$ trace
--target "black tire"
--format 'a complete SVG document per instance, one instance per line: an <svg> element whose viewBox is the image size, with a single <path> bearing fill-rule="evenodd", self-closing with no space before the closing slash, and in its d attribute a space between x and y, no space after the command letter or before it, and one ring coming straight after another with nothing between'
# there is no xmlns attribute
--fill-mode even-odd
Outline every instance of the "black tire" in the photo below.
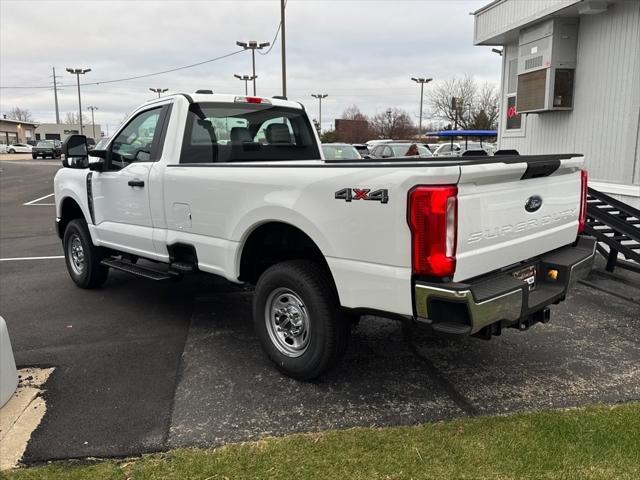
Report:
<svg viewBox="0 0 640 480"><path fill-rule="evenodd" d="M35 159L39 158L38 157L38 155L32 154L32 158Z"/></svg>
<svg viewBox="0 0 640 480"><path fill-rule="evenodd" d="M333 366L342 358L347 347L350 334L350 324L340 311L338 298L331 279L325 269L313 262L305 260L294 260L277 264L266 270L258 280L253 301L253 317L255 330L264 351L280 371L289 376L301 380L310 380L316 378ZM296 340L307 344L295 351L295 345L286 345L287 340L293 341L293 337L283 338L275 330L278 316L272 313L272 305L291 305L296 313L304 312L303 325L308 325L307 336L296 336ZM281 325L295 326L291 321L279 319ZM285 299L287 303L277 303L277 298ZM293 350L286 353L287 348Z"/></svg>
<svg viewBox="0 0 640 480"><path fill-rule="evenodd" d="M14 149L9 149L8 152L10 154L14 154L16 153Z"/></svg>
<svg viewBox="0 0 640 480"><path fill-rule="evenodd" d="M103 249L93 245L85 219L75 219L68 224L65 230L63 243L67 268L72 280L80 287L86 289L90 289L99 287L106 281L109 269L99 263L105 256ZM80 250L76 249L80 246ZM72 251L76 248L75 252Z"/></svg>

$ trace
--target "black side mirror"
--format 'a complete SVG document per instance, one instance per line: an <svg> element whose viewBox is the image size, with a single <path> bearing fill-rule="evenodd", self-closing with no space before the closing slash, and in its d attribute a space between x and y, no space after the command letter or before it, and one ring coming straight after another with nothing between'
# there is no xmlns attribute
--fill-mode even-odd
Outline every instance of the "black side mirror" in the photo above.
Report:
<svg viewBox="0 0 640 480"><path fill-rule="evenodd" d="M88 148L86 136L82 135L70 135L63 144L62 150L65 157L62 163L64 167L71 168L86 168L88 165Z"/></svg>

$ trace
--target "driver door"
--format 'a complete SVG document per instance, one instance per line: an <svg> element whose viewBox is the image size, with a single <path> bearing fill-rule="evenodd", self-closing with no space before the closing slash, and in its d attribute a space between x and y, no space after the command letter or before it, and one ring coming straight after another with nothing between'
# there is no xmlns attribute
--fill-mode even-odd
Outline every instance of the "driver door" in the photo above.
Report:
<svg viewBox="0 0 640 480"><path fill-rule="evenodd" d="M106 157L105 171L93 173L92 179L96 232L101 243L116 249L142 255L155 252L152 237L153 225L151 216L149 175L154 163L161 155L160 134L169 106L165 105L140 112L120 131L110 144Z"/></svg>

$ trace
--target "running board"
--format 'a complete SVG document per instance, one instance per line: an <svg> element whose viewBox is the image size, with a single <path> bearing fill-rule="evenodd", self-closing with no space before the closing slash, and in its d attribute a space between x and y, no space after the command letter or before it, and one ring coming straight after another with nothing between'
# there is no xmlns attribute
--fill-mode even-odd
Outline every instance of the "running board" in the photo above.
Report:
<svg viewBox="0 0 640 480"><path fill-rule="evenodd" d="M118 259L110 258L101 260L101 264L108 267L135 275L152 280L157 281L169 280L180 276L176 274L161 271L131 263L132 262Z"/></svg>

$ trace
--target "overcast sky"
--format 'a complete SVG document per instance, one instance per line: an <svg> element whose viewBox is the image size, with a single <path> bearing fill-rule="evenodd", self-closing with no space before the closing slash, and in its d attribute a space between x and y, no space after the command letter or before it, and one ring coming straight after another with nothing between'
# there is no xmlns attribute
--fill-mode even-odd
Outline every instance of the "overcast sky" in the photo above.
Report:
<svg viewBox="0 0 640 480"><path fill-rule="evenodd" d="M417 122L419 87L409 79L413 76L433 77L435 82L466 74L472 75L482 82L499 83L500 59L486 47L473 47L473 17L468 14L485 4L489 0L378 0L288 0L286 37L287 43L288 97L305 103L313 117L317 117L317 102L310 93L326 93L330 96L323 101L323 128L329 128L346 107L355 104L366 114L374 114L390 106L407 109ZM1 0L0 5L0 86L43 86L51 82L51 66L55 68L65 88L59 92L61 119L68 111L78 111L75 77L65 72L65 67L92 68L82 81L94 82L146 74L198 62L236 51L235 40L272 41L280 20L279 0L244 1L196 0L187 1L143 0L113 1ZM233 74L251 74L251 57L248 51L228 58L177 72L123 82L82 87L82 106L97 105L96 123L107 124L111 130L136 106L153 97L148 87L162 87L174 92L209 88L221 93L244 93L244 85ZM13 89L1 88L0 109L3 114L15 106L29 109L39 122L55 122L53 89ZM280 39L268 55L256 55L258 95L272 96L281 93Z"/></svg>

